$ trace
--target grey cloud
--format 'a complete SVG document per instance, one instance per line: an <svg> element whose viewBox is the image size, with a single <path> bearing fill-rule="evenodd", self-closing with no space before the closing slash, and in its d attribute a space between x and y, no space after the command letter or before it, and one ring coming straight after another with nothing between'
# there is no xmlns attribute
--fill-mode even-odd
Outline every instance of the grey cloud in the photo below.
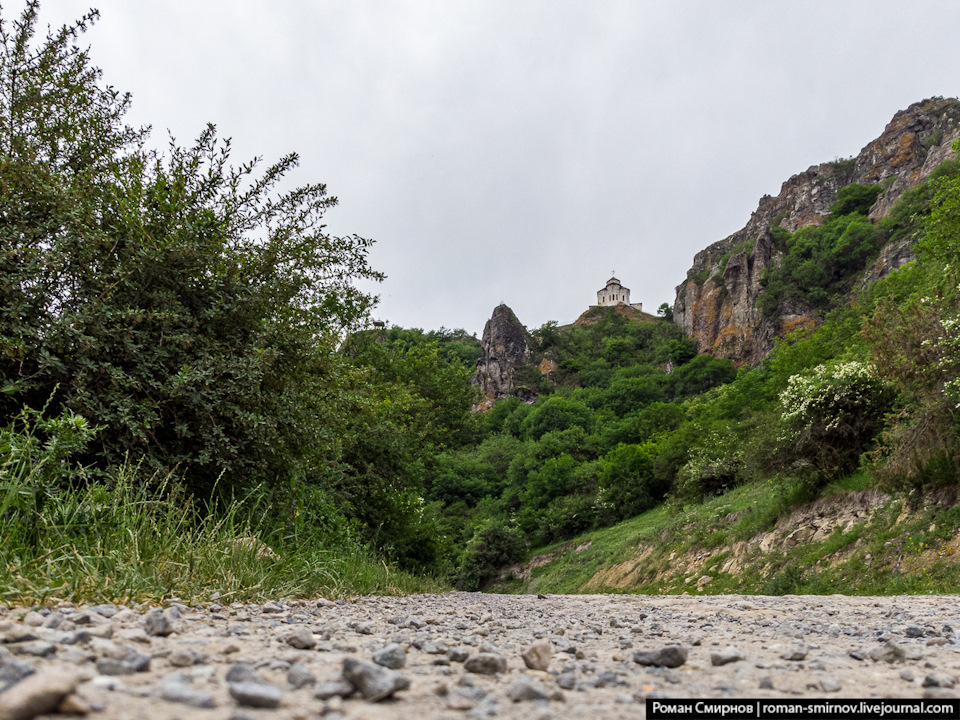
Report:
<svg viewBox="0 0 960 720"><path fill-rule="evenodd" d="M670 301L695 252L743 226L763 193L776 194L782 181L813 164L853 154L877 135L896 110L930 95L958 95L960 5L950 0L905 4L883 0L818 0L786 4L755 0L638 2L472 1L244 2L217 0L140 3L102 0L102 21L87 37L108 82L134 94L134 121L154 124L158 146L167 128L187 142L210 120L234 140L237 162L259 154L271 160L295 149L303 158L295 182L325 181L342 203L328 218L331 231L374 237L373 264L388 275L377 316L404 326L460 327L479 332L495 304L506 301L528 326L575 319L613 270L649 310ZM51 23L66 22L85 10L88 1L47 0L42 11Z"/></svg>

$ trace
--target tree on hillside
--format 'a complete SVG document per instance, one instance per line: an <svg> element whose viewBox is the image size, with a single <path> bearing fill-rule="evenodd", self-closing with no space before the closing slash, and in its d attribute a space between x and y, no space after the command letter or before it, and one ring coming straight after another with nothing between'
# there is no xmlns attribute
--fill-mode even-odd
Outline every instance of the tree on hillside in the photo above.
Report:
<svg viewBox="0 0 960 720"><path fill-rule="evenodd" d="M346 376L332 351L339 335L363 323L375 298L354 288L353 280L382 278L367 265L368 240L355 236L335 237L326 232L321 218L336 202L319 183L280 193L279 184L298 164L293 154L262 171L257 161L231 167L229 143L208 126L193 146L184 148L172 141L164 154L146 148L147 131L123 123L131 98L101 84L101 75L77 41L98 15L95 11L37 41L38 0L31 0L15 21L0 18L0 381L13 396L0 406L0 425L10 421L20 406L78 413L100 428L90 460L102 465L136 459L150 466L178 466L200 488L222 476L226 482L281 479L332 446L341 403L338 388Z"/></svg>

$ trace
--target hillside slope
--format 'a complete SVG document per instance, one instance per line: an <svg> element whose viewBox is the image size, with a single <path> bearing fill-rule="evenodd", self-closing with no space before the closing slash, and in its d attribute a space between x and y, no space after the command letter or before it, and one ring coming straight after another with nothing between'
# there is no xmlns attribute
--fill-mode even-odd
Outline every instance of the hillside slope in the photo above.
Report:
<svg viewBox="0 0 960 720"><path fill-rule="evenodd" d="M526 561L506 569L490 590L501 592L540 593L620 592L649 594L786 593L827 593L870 594L954 592L960 559L960 513L953 496L931 497L918 507L911 507L903 497L893 497L874 488L838 488L821 498L790 507L779 484L746 486L675 513L663 506L609 528L594 531L557 545L539 550Z"/></svg>
<svg viewBox="0 0 960 720"><path fill-rule="evenodd" d="M871 221L885 217L904 193L920 185L943 161L954 156L950 144L960 136L960 101L938 98L914 104L895 115L879 138L867 144L855 158L815 165L785 181L778 197L764 196L744 228L697 253L685 280L677 287L673 319L696 342L699 351L730 359L739 364L755 365L768 355L777 337L796 328L816 326L819 317L815 309L795 299L781 303L775 312L763 314L757 307L758 297L765 291L761 282L766 271L782 262L783 249L776 244L773 232L780 228L793 232L802 227L823 223L841 188L851 184L879 185L881 192L868 213ZM911 238L886 243L864 276L874 280L913 259Z"/></svg>

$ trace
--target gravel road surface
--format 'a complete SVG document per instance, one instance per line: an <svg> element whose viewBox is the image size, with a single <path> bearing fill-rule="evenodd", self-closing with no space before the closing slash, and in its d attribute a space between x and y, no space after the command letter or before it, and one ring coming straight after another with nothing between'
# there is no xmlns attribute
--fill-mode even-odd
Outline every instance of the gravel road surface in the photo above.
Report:
<svg viewBox="0 0 960 720"><path fill-rule="evenodd" d="M387 718L422 720L466 718L641 718L646 698L956 697L960 663L960 598L951 596L852 597L840 596L510 596L452 592L440 595L362 598L352 602L322 600L232 604L225 597L194 608L170 601L165 608L61 605L50 608L0 608L0 720L77 716L108 720L170 720L190 718L217 720L285 720Z"/></svg>

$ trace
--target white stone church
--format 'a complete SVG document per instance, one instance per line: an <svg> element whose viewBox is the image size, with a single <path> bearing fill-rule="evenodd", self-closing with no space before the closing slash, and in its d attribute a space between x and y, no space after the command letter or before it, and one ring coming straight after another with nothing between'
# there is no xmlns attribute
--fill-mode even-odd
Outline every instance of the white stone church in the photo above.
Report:
<svg viewBox="0 0 960 720"><path fill-rule="evenodd" d="M642 303L630 304L630 289L622 286L619 280L615 277L611 277L607 282L605 287L597 292L597 306L604 307L626 305L636 309L642 311Z"/></svg>

